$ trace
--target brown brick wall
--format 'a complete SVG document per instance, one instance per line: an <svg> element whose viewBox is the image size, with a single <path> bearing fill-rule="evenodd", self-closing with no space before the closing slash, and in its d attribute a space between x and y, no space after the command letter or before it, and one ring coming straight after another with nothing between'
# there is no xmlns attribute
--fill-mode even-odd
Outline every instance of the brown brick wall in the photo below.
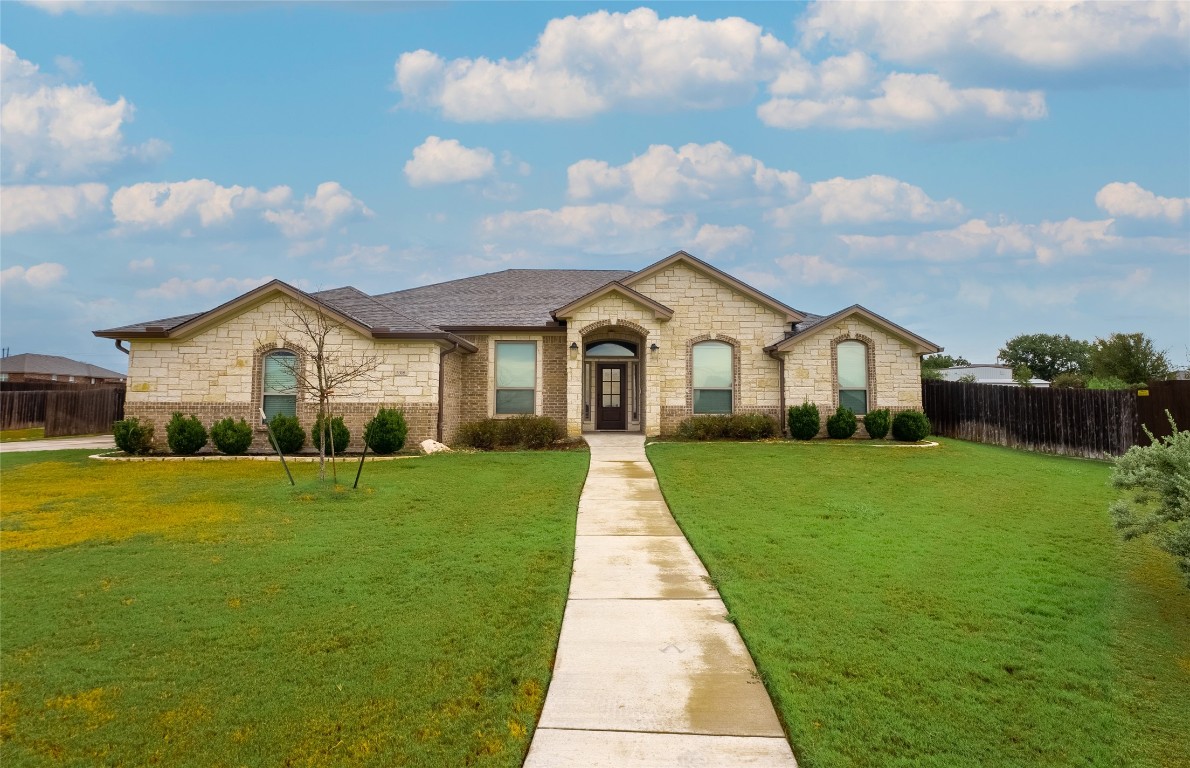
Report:
<svg viewBox="0 0 1190 768"><path fill-rule="evenodd" d="M544 335L542 345L542 366L543 408L542 415L555 419L561 429L565 430L567 414L567 339L565 335Z"/></svg>
<svg viewBox="0 0 1190 768"><path fill-rule="evenodd" d="M471 335L461 337L479 347L477 353L464 355L460 365L461 376L459 422L463 423L480 420L489 417L489 388L488 375L489 335Z"/></svg>
<svg viewBox="0 0 1190 768"><path fill-rule="evenodd" d="M155 428L154 446L162 451L167 449L165 428L174 411L196 416L209 429L215 422L228 417L243 419L256 428L252 451L271 451L265 430L260 424L259 409L251 404L189 402L161 403L135 403L126 403L125 415L153 423ZM415 446L423 440L436 437L437 409L433 403L404 404L398 403L358 403L344 402L331 404L333 416L342 416L351 434L349 451L362 451L364 425L372 418L380 407L397 408L403 411L409 427L406 446ZM298 403L298 419L309 434L319 411L316 403ZM306 448L312 450L312 443L308 440Z"/></svg>
<svg viewBox="0 0 1190 768"><path fill-rule="evenodd" d="M446 355L442 361L443 370L442 375L443 388L440 394L442 413L442 441L449 444L454 440L458 427L462 422L462 407L463 377L462 373L465 359L473 356L461 350L457 350Z"/></svg>

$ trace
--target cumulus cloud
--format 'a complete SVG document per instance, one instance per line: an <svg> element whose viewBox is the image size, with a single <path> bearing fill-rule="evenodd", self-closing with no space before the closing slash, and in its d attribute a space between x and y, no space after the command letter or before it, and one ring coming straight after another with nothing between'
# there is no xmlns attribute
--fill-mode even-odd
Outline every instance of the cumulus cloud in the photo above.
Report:
<svg viewBox="0 0 1190 768"><path fill-rule="evenodd" d="M138 260L130 260L128 263L128 269L133 272L152 272L155 266L155 260L150 257Z"/></svg>
<svg viewBox="0 0 1190 768"><path fill-rule="evenodd" d="M76 225L85 219L104 213L108 195L108 186L97 183L85 183L73 186L27 185L4 186L0 191L0 233L7 234L32 230L64 230Z"/></svg>
<svg viewBox="0 0 1190 768"><path fill-rule="evenodd" d="M137 297L144 299L155 299L172 301L196 296L201 297L219 297L240 294L273 280L272 275L258 278L230 278L218 279L214 278L186 279L174 277L153 288L137 291Z"/></svg>
<svg viewBox="0 0 1190 768"><path fill-rule="evenodd" d="M530 240L535 243L576 249L583 252L608 254L629 253L661 247L672 247L674 243L686 242L696 233L697 221L693 215L677 215L655 208L640 208L607 203L585 206L567 206L556 210L546 209L504 212L481 219L480 230L483 236L500 240Z"/></svg>
<svg viewBox="0 0 1190 768"><path fill-rule="evenodd" d="M710 256L714 256L723 252L744 248L752 242L754 232L749 227L741 225L731 226L722 226L710 224L704 224L699 229L691 243L691 247L694 252Z"/></svg>
<svg viewBox="0 0 1190 768"><path fill-rule="evenodd" d="M53 262L45 262L28 267L17 265L3 269L0 273L0 285L28 287L39 289L50 287L61 281L67 273L66 267L61 264Z"/></svg>
<svg viewBox="0 0 1190 768"><path fill-rule="evenodd" d="M937 201L929 197L921 188L887 176L874 175L858 179L836 178L811 184L808 195L796 203L773 210L766 217L777 226L784 227L807 218L817 218L822 224L864 224L880 222L932 222L956 220L965 213L963 206L954 199Z"/></svg>
<svg viewBox="0 0 1190 768"><path fill-rule="evenodd" d="M1097 206L1111 216L1144 219L1164 219L1172 223L1180 223L1190 208L1190 198L1174 198L1159 196L1133 182L1114 182L1106 185L1096 194L1095 201Z"/></svg>
<svg viewBox="0 0 1190 768"><path fill-rule="evenodd" d="M429 136L422 144L413 150L413 157L404 165L404 172L410 184L415 187L448 184L481 179L495 173L495 158L492 152L483 147L469 148L454 139L444 140L436 136Z"/></svg>
<svg viewBox="0 0 1190 768"><path fill-rule="evenodd" d="M250 213L274 225L287 237L296 239L329 229L352 219L373 215L368 208L337 182L326 182L319 185L314 196L307 196L299 205L292 200L292 190L285 185L266 190L236 185L226 188L206 178L176 182L145 182L118 189L112 196L112 212L120 232L199 226L204 229L228 226Z"/></svg>
<svg viewBox="0 0 1190 768"><path fill-rule="evenodd" d="M406 106L437 109L449 120L480 121L533 118L564 119L588 117L618 107L648 111L663 109L708 109L746 101L755 93L756 83L770 79L794 55L788 46L749 21L736 17L706 21L693 16L661 19L653 9L640 8L627 13L600 12L551 20L532 49L516 60L460 59L446 60L425 49L402 54L395 65L395 84Z"/></svg>
<svg viewBox="0 0 1190 768"><path fill-rule="evenodd" d="M168 145L155 139L137 146L126 144L122 127L133 119L134 107L122 97L114 101L104 100L93 84L79 85L56 84L33 64L20 58L11 48L0 44L0 136L5 149L0 164L4 177L16 180L30 179L68 179L92 177L106 169L129 159L150 163L168 152Z"/></svg>
<svg viewBox="0 0 1190 768"><path fill-rule="evenodd" d="M827 40L838 46L873 51L886 61L915 66L960 68L974 57L1041 73L1070 71L1091 66L1151 67L1172 65L1184 69L1187 58L1186 40L1190 37L1190 6L1181 2L980 2L938 3L934 2L862 3L816 2L799 22L804 46Z"/></svg>
<svg viewBox="0 0 1190 768"><path fill-rule="evenodd" d="M373 271L384 271L394 268L394 260L390 254L390 247L384 244L368 246L355 243L347 250L341 253L331 260L327 266L337 269L363 269Z"/></svg>
<svg viewBox="0 0 1190 768"><path fill-rule="evenodd" d="M584 200L610 195L629 198L651 205L662 205L680 201L750 198L762 195L789 198L802 192L801 177L795 172L772 169L750 155L738 153L722 141L706 144L687 144L677 149L668 145L651 145L645 153L622 165L613 166L601 160L585 159L571 165L567 172L569 197Z"/></svg>
<svg viewBox="0 0 1190 768"><path fill-rule="evenodd" d="M799 284L810 285L828 284L835 285L846 283L865 283L865 277L858 271L830 261L819 255L791 254L777 259L776 262L792 280Z"/></svg>
<svg viewBox="0 0 1190 768"><path fill-rule="evenodd" d="M987 132L992 128L1007 129L1021 122L1041 119L1047 116L1045 96L1041 91L1024 91L984 88L957 88L936 74L891 73L873 88L861 93L825 91L802 98L777 96L757 108L757 115L769 127L793 129L820 127L891 130L944 128L954 131L962 130ZM802 86L787 80L778 82L780 89L787 92ZM841 85L854 86L860 81L841 81Z"/></svg>

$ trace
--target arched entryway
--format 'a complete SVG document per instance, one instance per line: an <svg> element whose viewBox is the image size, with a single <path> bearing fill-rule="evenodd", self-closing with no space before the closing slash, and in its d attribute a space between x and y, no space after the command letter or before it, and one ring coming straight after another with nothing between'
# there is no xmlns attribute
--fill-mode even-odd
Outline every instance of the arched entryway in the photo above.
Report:
<svg viewBox="0 0 1190 768"><path fill-rule="evenodd" d="M643 420L645 373L643 364L645 348L643 335L633 330L618 326L603 326L583 336L583 431L642 431Z"/></svg>

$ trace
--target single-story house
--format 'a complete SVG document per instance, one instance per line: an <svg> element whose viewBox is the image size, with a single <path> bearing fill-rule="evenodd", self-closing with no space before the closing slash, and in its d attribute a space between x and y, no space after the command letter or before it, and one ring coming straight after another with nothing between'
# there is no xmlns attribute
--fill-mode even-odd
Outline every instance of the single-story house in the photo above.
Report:
<svg viewBox="0 0 1190 768"><path fill-rule="evenodd" d="M965 381L970 383L989 384L1007 386L1020 386L1021 384L1014 379L1012 366L1000 364L973 364L939 369L939 373L942 379L948 381ZM1030 386L1045 388L1050 387L1050 381L1038 378L1029 379Z"/></svg>
<svg viewBox="0 0 1190 768"><path fill-rule="evenodd" d="M345 384L333 393L334 411L345 418L358 449L363 425L381 406L402 408L410 425L410 443L430 437L450 443L461 423L530 413L555 419L570 435L607 430L671 435L683 419L695 414L766 413L783 423L786 405L816 402L824 420L842 403L860 414L874 408L900 410L921 408L920 357L942 348L857 304L824 317L799 311L681 250L640 270L513 269L373 296L351 287L307 293L280 281L272 281L209 311L96 331L95 335L129 344L129 382L126 413L162 426L173 411L196 414L207 425L227 415L260 424L260 412L296 414L308 429L317 411L317 400L295 380L292 361L308 370L307 345L293 329L295 312L318 312L335 322L326 344L344 360L369 358L376 364L369 377Z"/></svg>
<svg viewBox="0 0 1190 768"><path fill-rule="evenodd" d="M0 357L0 382L20 382L43 381L74 384L82 386L97 385L116 385L125 383L126 375L121 373L87 363L60 356L28 353Z"/></svg>

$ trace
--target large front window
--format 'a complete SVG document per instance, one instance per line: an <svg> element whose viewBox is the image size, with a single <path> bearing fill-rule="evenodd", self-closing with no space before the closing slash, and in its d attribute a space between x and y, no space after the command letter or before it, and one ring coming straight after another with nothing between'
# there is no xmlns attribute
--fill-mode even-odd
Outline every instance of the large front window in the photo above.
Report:
<svg viewBox="0 0 1190 768"><path fill-rule="evenodd" d="M495 346L495 411L496 415L513 414L535 414L536 361L536 342L497 342Z"/></svg>
<svg viewBox="0 0 1190 768"><path fill-rule="evenodd" d="M839 406L848 408L856 414L865 414L868 408L868 395L867 348L863 343L855 341L846 341L838 344L836 348L839 395Z"/></svg>
<svg viewBox="0 0 1190 768"><path fill-rule="evenodd" d="M694 345L692 378L693 396L693 413L698 414L730 414L732 410L732 384L733 380L732 361L732 346L724 342L708 341Z"/></svg>
<svg viewBox="0 0 1190 768"><path fill-rule="evenodd" d="M297 384L295 372L297 358L294 353L286 350L279 350L270 353L264 358L263 373L263 400L262 405L266 420L270 420L276 415L297 416Z"/></svg>

